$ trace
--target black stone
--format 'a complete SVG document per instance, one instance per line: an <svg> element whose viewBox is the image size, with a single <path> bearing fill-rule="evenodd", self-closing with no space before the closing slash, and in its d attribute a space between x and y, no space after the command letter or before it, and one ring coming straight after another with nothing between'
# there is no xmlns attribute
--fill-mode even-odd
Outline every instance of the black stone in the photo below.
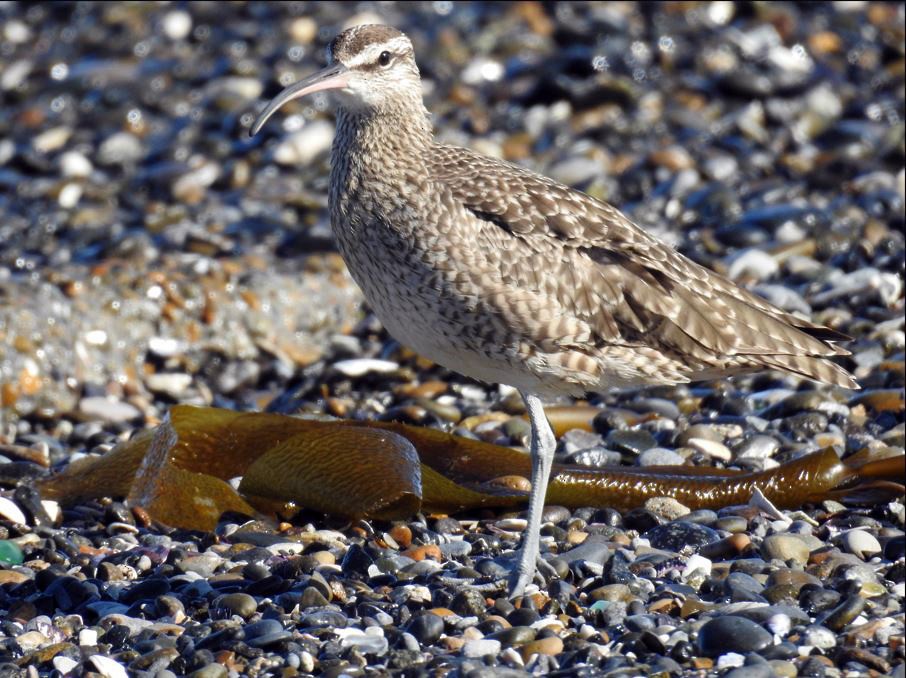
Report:
<svg viewBox="0 0 906 678"><path fill-rule="evenodd" d="M605 441L608 447L618 451L637 455L657 445L657 441L652 434L644 430L617 430L610 433L606 436Z"/></svg>
<svg viewBox="0 0 906 678"><path fill-rule="evenodd" d="M906 555L906 536L901 535L890 538L884 546L883 555L886 560L896 561L905 557Z"/></svg>
<svg viewBox="0 0 906 678"><path fill-rule="evenodd" d="M436 642L444 632L444 623L442 618L432 613L423 613L412 618L405 629L418 640L422 645L430 645Z"/></svg>
<svg viewBox="0 0 906 678"><path fill-rule="evenodd" d="M866 600L857 594L847 597L836 607L820 616L816 619L815 623L824 625L831 630L837 632L841 631L862 612L866 605Z"/></svg>
<svg viewBox="0 0 906 678"><path fill-rule="evenodd" d="M344 573L348 575L353 574L367 576L368 569L374 562L370 555L359 545L354 544L349 547L340 564Z"/></svg>
<svg viewBox="0 0 906 678"><path fill-rule="evenodd" d="M704 624L699 631L697 642L698 649L705 656L714 657L730 652L736 652L742 654L749 652L757 652L770 646L773 640L770 633L754 622L739 616L728 615L713 619Z"/></svg>
<svg viewBox="0 0 906 678"><path fill-rule="evenodd" d="M165 579L153 578L140 581L124 591L119 597L119 602L128 605L138 601L153 599L169 593L171 589L169 581Z"/></svg>
<svg viewBox="0 0 906 678"><path fill-rule="evenodd" d="M484 596L479 592L473 589L465 589L456 594L450 604L450 609L455 613L463 617L472 616L479 616L484 614L486 609Z"/></svg>
<svg viewBox="0 0 906 678"><path fill-rule="evenodd" d="M718 541L721 537L717 531L700 524L683 521L674 521L653 528L645 532L642 536L649 541L653 548L677 552L696 552L703 546Z"/></svg>

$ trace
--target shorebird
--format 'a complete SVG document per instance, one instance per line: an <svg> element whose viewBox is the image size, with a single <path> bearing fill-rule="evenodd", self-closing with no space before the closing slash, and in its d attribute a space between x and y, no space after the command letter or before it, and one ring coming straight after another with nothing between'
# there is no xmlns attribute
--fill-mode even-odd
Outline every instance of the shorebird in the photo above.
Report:
<svg viewBox="0 0 906 678"><path fill-rule="evenodd" d="M556 444L540 399L558 395L578 396L622 387L690 382L773 368L841 387L858 388L852 376L828 359L849 353L832 343L849 337L790 314L690 260L644 231L612 206L524 168L465 149L435 142L412 44L404 33L385 25L360 25L342 32L329 44L327 68L285 89L270 102L250 128L253 135L287 101L327 90L336 106L336 133L332 148L329 193L330 219L340 252L373 311L394 338L437 363L484 382L509 384L520 390L531 424L532 473L527 525L509 583L510 596L521 596L534 578L540 546L541 514Z"/></svg>

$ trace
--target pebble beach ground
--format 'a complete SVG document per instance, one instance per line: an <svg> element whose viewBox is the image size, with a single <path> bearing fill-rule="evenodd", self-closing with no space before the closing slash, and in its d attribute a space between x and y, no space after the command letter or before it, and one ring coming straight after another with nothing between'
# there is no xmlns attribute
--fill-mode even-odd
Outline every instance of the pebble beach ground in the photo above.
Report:
<svg viewBox="0 0 906 678"><path fill-rule="evenodd" d="M108 497L62 509L41 505L29 484L80 456L100 453L162 418L173 403L403 421L510 445L524 445L527 429L516 393L471 381L426 362L393 342L369 313L334 249L324 208L332 122L320 99L293 104L253 140L246 133L263 101L322 64L325 43L347 24L383 21L404 30L414 42L439 138L528 166L610 202L689 256L787 308L853 336L845 366L858 377L861 392L834 390L777 374L595 397L595 431L571 431L560 439L559 460L590 464L684 464L762 469L831 445L844 456L866 449L904 449L904 6L899 3L462 4L438 3L2 3L0 19L0 675L207 676L247 675L672 676L904 676L904 499L859 508L828 501L775 515L745 507L693 511L664 499L628 512L547 506L543 540L549 555L545 586L515 605L480 586L501 573L525 523L518 511L415 517L405 522L355 521L303 513L282 526L225 518L213 534L172 530Z"/></svg>

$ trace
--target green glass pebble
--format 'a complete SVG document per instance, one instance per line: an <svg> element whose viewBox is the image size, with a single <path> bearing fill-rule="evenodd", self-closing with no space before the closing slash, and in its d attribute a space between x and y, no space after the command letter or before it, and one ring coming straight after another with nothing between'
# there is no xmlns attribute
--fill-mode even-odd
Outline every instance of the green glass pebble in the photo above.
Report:
<svg viewBox="0 0 906 678"><path fill-rule="evenodd" d="M7 565L20 565L24 560L24 555L20 547L14 542L7 540L0 540L0 563Z"/></svg>

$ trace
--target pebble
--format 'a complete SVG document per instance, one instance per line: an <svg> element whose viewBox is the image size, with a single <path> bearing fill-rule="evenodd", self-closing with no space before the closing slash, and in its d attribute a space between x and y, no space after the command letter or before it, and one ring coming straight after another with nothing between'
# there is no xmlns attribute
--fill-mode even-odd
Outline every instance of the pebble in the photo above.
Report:
<svg viewBox="0 0 906 678"><path fill-rule="evenodd" d="M630 453L637 455L651 448L655 447L656 441L652 434L643 430L620 430L611 432L606 438L605 441L608 447L618 451Z"/></svg>
<svg viewBox="0 0 906 678"><path fill-rule="evenodd" d="M90 660L99 674L105 678L127 678L128 674L124 666L118 662L106 656L95 654L90 657Z"/></svg>
<svg viewBox="0 0 906 678"><path fill-rule="evenodd" d="M136 407L126 402L107 397L92 397L82 398L79 403L79 410L84 416L112 423L125 423L139 418L142 414Z"/></svg>
<svg viewBox="0 0 906 678"><path fill-rule="evenodd" d="M842 542L847 552L854 554L863 559L867 560L876 555L882 552L882 547L876 538L868 532L863 530L849 530L842 537Z"/></svg>
<svg viewBox="0 0 906 678"><path fill-rule="evenodd" d="M827 650L836 646L837 642L837 635L824 626L812 625L805 629L801 636L801 641L802 645L815 647L823 650Z"/></svg>
<svg viewBox="0 0 906 678"><path fill-rule="evenodd" d="M671 497L656 497L646 501L644 508L669 520L675 520L689 514L690 509Z"/></svg>
<svg viewBox="0 0 906 678"><path fill-rule="evenodd" d="M690 447L710 457L724 461L730 461L732 457L732 453L723 443L716 441L700 438L691 438L685 442Z"/></svg>
<svg viewBox="0 0 906 678"><path fill-rule="evenodd" d="M644 533L643 537L648 540L652 547L674 552L695 551L708 544L718 541L721 537L716 531L706 526L681 520L654 527Z"/></svg>
<svg viewBox="0 0 906 678"><path fill-rule="evenodd" d="M779 271L779 264L775 258L762 250L753 248L742 251L731 259L727 275L732 279L737 281L744 277L753 280L760 281L770 278Z"/></svg>
<svg viewBox="0 0 906 678"><path fill-rule="evenodd" d="M143 158L145 152L141 141L134 135L128 132L116 132L102 142L98 150L97 161L104 166L115 165L126 165L134 163Z"/></svg>
<svg viewBox="0 0 906 678"><path fill-rule="evenodd" d="M730 652L740 653L759 652L772 644L772 637L766 630L759 625L745 618L731 615L726 615L712 619L705 623L698 632L697 641L697 646L700 652L706 656L715 657Z"/></svg>
<svg viewBox="0 0 906 678"><path fill-rule="evenodd" d="M840 632L862 612L866 605L866 600L857 595L852 595L847 597L838 605L827 612L816 618L816 622L822 624L831 630L836 632Z"/></svg>
<svg viewBox="0 0 906 678"><path fill-rule="evenodd" d="M89 177L93 169L91 161L84 155L76 151L67 151L61 154L59 161L61 172L66 177L83 179Z"/></svg>
<svg viewBox="0 0 906 678"><path fill-rule="evenodd" d="M809 547L798 535L788 534L774 534L765 538L760 548L761 553L765 560L779 559L785 562L791 560L801 565L805 565L808 561L810 553Z"/></svg>
<svg viewBox="0 0 906 678"><path fill-rule="evenodd" d="M398 363L384 360L366 359L356 359L339 361L333 364L333 369L348 377L355 378L361 377L369 373L384 374L396 371L399 367Z"/></svg>
<svg viewBox="0 0 906 678"><path fill-rule="evenodd" d="M247 619L255 613L258 605L254 597L243 593L233 593L231 594L226 594L215 599L214 606L224 608L235 614Z"/></svg>
<svg viewBox="0 0 906 678"><path fill-rule="evenodd" d="M531 656L535 654L540 654L550 656L556 656L563 652L564 644L562 640L556 636L550 636L545 638L532 641L525 644L521 647L521 654L524 660L528 661Z"/></svg>
<svg viewBox="0 0 906 678"><path fill-rule="evenodd" d="M28 520L23 512L14 501L5 497L0 497L0 517L13 523L23 524L28 524ZM9 546L4 550L11 553L14 552L11 542L6 542ZM0 559L5 558L0 550ZM10 556L6 556L8 559Z"/></svg>
<svg viewBox="0 0 906 678"><path fill-rule="evenodd" d="M170 40L179 41L186 39L191 32L193 23L191 15L187 12L179 10L173 10L164 14L161 24L164 33Z"/></svg>
<svg viewBox="0 0 906 678"><path fill-rule="evenodd" d="M407 627L407 631L415 637L420 643L428 645L435 643L440 637L444 631L444 625L443 620L440 616L430 613L425 613L414 617Z"/></svg>
<svg viewBox="0 0 906 678"><path fill-rule="evenodd" d="M637 458L636 463L640 466L663 466L684 465L686 460L679 454L671 450L656 447L644 451Z"/></svg>
<svg viewBox="0 0 906 678"><path fill-rule="evenodd" d="M501 650L501 644L499 641L490 639L477 639L468 641L463 645L462 652L465 657L478 658L488 656L497 656Z"/></svg>

